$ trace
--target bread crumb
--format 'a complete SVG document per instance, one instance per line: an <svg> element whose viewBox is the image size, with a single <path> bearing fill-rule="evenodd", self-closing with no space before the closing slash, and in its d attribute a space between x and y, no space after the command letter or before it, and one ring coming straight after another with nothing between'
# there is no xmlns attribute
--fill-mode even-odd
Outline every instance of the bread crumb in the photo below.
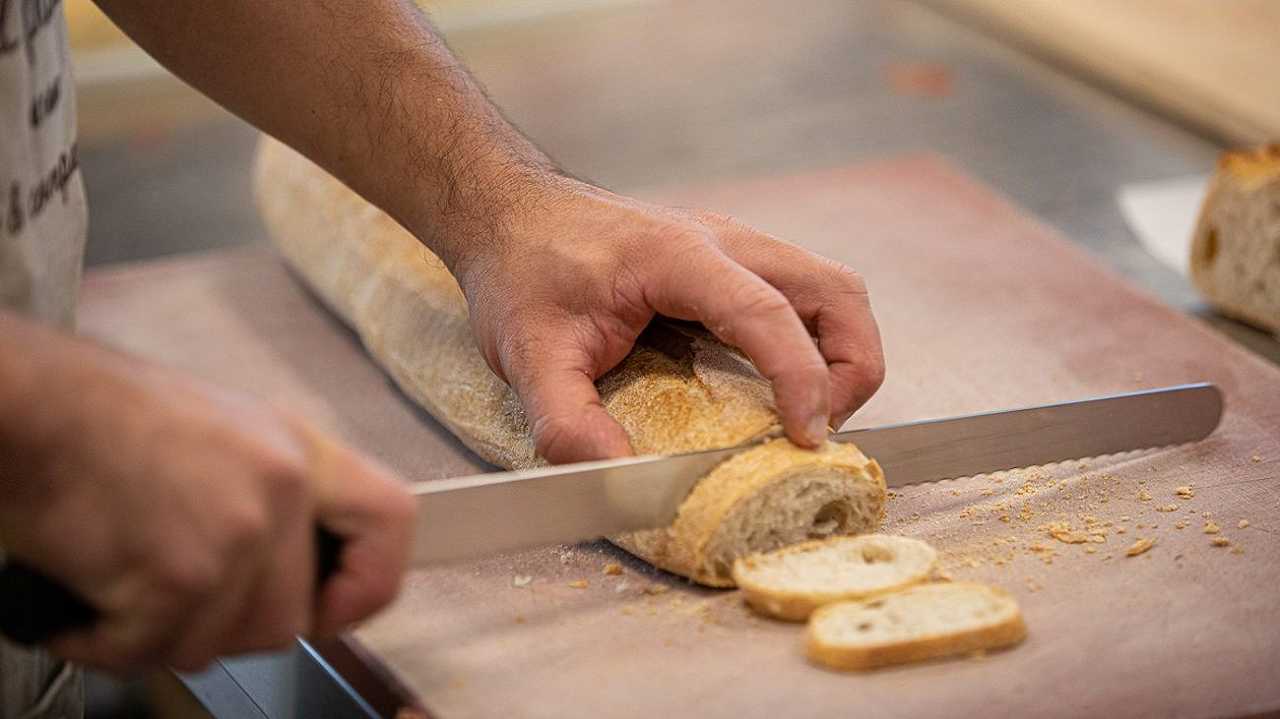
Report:
<svg viewBox="0 0 1280 719"><path fill-rule="evenodd" d="M1194 491L1190 485L1183 485L1175 488L1175 494L1182 499L1189 499L1194 497Z"/></svg>
<svg viewBox="0 0 1280 719"><path fill-rule="evenodd" d="M1245 553L1243 548L1237 545L1231 548L1231 553L1237 555L1241 555Z"/></svg>
<svg viewBox="0 0 1280 719"><path fill-rule="evenodd" d="M1254 463L1262 463L1262 458L1259 454L1255 454L1250 457L1250 461Z"/></svg>
<svg viewBox="0 0 1280 719"><path fill-rule="evenodd" d="M1153 498L1151 494L1145 489L1140 489L1137 496L1138 500L1143 501L1149 501Z"/></svg>
<svg viewBox="0 0 1280 719"><path fill-rule="evenodd" d="M534 577L527 575L515 575L512 579L512 586L519 588L528 586L532 581Z"/></svg>
<svg viewBox="0 0 1280 719"><path fill-rule="evenodd" d="M1175 528L1180 530L1185 528L1188 524L1184 521L1181 520L1175 523Z"/></svg>
<svg viewBox="0 0 1280 719"><path fill-rule="evenodd" d="M1116 527L1116 533L1119 534L1125 534L1126 532L1126 528L1122 527L1118 527L1117 529Z"/></svg>
<svg viewBox="0 0 1280 719"><path fill-rule="evenodd" d="M1089 554L1093 554L1097 551L1096 547L1090 546L1086 546L1084 549L1085 552Z"/></svg>
<svg viewBox="0 0 1280 719"><path fill-rule="evenodd" d="M1219 535L1212 537L1211 541L1211 545L1217 547L1224 547L1230 545L1230 540L1224 536Z"/></svg>
<svg viewBox="0 0 1280 719"><path fill-rule="evenodd" d="M669 591L670 587L663 584L650 584L643 587L643 592L648 595L656 595L663 594Z"/></svg>
<svg viewBox="0 0 1280 719"><path fill-rule="evenodd" d="M1171 503L1169 504L1156 507L1156 511L1163 512L1174 512L1178 510L1179 505L1175 503Z"/></svg>
<svg viewBox="0 0 1280 719"><path fill-rule="evenodd" d="M568 586L575 589L586 589L589 585L588 581L584 579L579 579L568 582Z"/></svg>
<svg viewBox="0 0 1280 719"><path fill-rule="evenodd" d="M1250 526L1249 520L1245 519L1240 519L1237 525L1239 529L1244 529Z"/></svg>
<svg viewBox="0 0 1280 719"><path fill-rule="evenodd" d="M614 588L615 593L622 593L626 591L630 588L629 582L625 581L620 581Z"/></svg>
<svg viewBox="0 0 1280 719"><path fill-rule="evenodd" d="M1218 534L1220 531L1220 527L1215 523L1211 520L1206 520L1202 531L1206 534Z"/></svg>
<svg viewBox="0 0 1280 719"><path fill-rule="evenodd" d="M1132 557L1140 555L1151 549L1155 545L1155 540L1147 538L1139 538L1126 551L1126 557Z"/></svg>
<svg viewBox="0 0 1280 719"><path fill-rule="evenodd" d="M1072 544L1085 543L1091 540L1089 536L1082 532L1076 531L1072 529L1069 523L1061 522L1056 522L1049 525L1048 530L1048 534L1053 538L1063 543Z"/></svg>
<svg viewBox="0 0 1280 719"><path fill-rule="evenodd" d="M623 572L623 568L620 563L612 562L604 565L602 569L603 574L608 575L621 575Z"/></svg>
<svg viewBox="0 0 1280 719"><path fill-rule="evenodd" d="M1128 515L1124 515L1120 517L1119 521L1123 522L1127 522L1130 521L1130 517Z"/></svg>
<svg viewBox="0 0 1280 719"><path fill-rule="evenodd" d="M1030 578L1025 579L1025 584L1028 590L1032 592L1037 592L1041 590L1044 586Z"/></svg>

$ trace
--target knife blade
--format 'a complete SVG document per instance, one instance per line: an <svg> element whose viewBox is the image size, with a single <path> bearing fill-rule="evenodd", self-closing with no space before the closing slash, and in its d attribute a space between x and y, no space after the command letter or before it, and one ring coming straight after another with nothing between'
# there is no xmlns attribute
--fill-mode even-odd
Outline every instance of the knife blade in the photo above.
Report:
<svg viewBox="0 0 1280 719"><path fill-rule="evenodd" d="M419 512L412 556L415 564L426 564L669 525L691 488L716 465L752 445L748 445L663 457L640 457L415 483ZM846 431L831 436L836 442L852 442L880 463L890 488L913 484L1196 441L1208 436L1217 427L1223 410L1222 394L1213 384L1197 383L1046 405Z"/></svg>
<svg viewBox="0 0 1280 719"><path fill-rule="evenodd" d="M441 562L546 544L573 541L670 524L691 488L718 464L752 444L667 457L641 457L416 483L412 488L419 506L412 556L414 564ZM1207 437L1217 426L1223 410L1222 395L1214 385L1199 383L1042 406L846 431L832 436L833 441L853 442L881 464L891 487L1194 441ZM23 644L38 644L65 631L89 626L98 619L98 611L73 592L34 569L0 556L0 634ZM316 531L318 587L337 566L343 540L319 525Z"/></svg>

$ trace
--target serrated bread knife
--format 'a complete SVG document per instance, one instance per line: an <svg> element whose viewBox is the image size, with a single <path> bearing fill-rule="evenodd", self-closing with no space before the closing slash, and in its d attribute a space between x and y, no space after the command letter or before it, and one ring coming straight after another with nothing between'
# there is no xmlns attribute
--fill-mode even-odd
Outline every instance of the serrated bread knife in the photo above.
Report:
<svg viewBox="0 0 1280 719"><path fill-rule="evenodd" d="M592 462L415 483L411 488L419 504L411 561L420 565L554 543L575 541L670 524L691 488L719 463L753 444L679 455ZM1213 384L1197 383L1047 405L846 431L831 436L834 442L852 442L881 465L889 488L1196 441L1211 435L1222 418L1222 393ZM39 642L64 630L92 622L96 612L61 587L16 562L0 567L0 632L26 643ZM319 530L320 578L334 567L341 539Z"/></svg>

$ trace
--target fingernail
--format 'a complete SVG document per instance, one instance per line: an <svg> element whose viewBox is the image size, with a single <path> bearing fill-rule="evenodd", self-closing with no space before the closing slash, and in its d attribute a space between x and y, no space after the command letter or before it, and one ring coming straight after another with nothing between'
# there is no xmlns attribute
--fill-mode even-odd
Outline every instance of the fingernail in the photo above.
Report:
<svg viewBox="0 0 1280 719"><path fill-rule="evenodd" d="M815 446L820 446L826 441L828 428L827 417L820 415L815 415L809 421L806 434L810 441Z"/></svg>

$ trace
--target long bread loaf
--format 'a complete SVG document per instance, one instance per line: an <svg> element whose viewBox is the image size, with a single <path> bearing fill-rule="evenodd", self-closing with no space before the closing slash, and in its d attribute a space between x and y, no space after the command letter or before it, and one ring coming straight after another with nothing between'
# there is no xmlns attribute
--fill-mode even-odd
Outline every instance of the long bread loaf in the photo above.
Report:
<svg viewBox="0 0 1280 719"><path fill-rule="evenodd" d="M540 465L523 410L511 390L489 369L472 338L464 296L443 263L396 222L300 155L272 139L263 139L255 170L256 198L278 250L328 306L356 331L367 349L405 392L483 458L506 469ZM671 527L614 538L615 542L655 565L712 586L732 586L731 568L736 557L831 534L852 534L875 530L883 514L885 487L880 467L850 444L830 444L818 451L803 451L783 439L773 439L724 462L696 486ZM624 426L638 454L666 454L738 444L777 433L779 425L768 384L742 355L701 332L681 325L654 323L623 362L597 382L605 408Z"/></svg>

